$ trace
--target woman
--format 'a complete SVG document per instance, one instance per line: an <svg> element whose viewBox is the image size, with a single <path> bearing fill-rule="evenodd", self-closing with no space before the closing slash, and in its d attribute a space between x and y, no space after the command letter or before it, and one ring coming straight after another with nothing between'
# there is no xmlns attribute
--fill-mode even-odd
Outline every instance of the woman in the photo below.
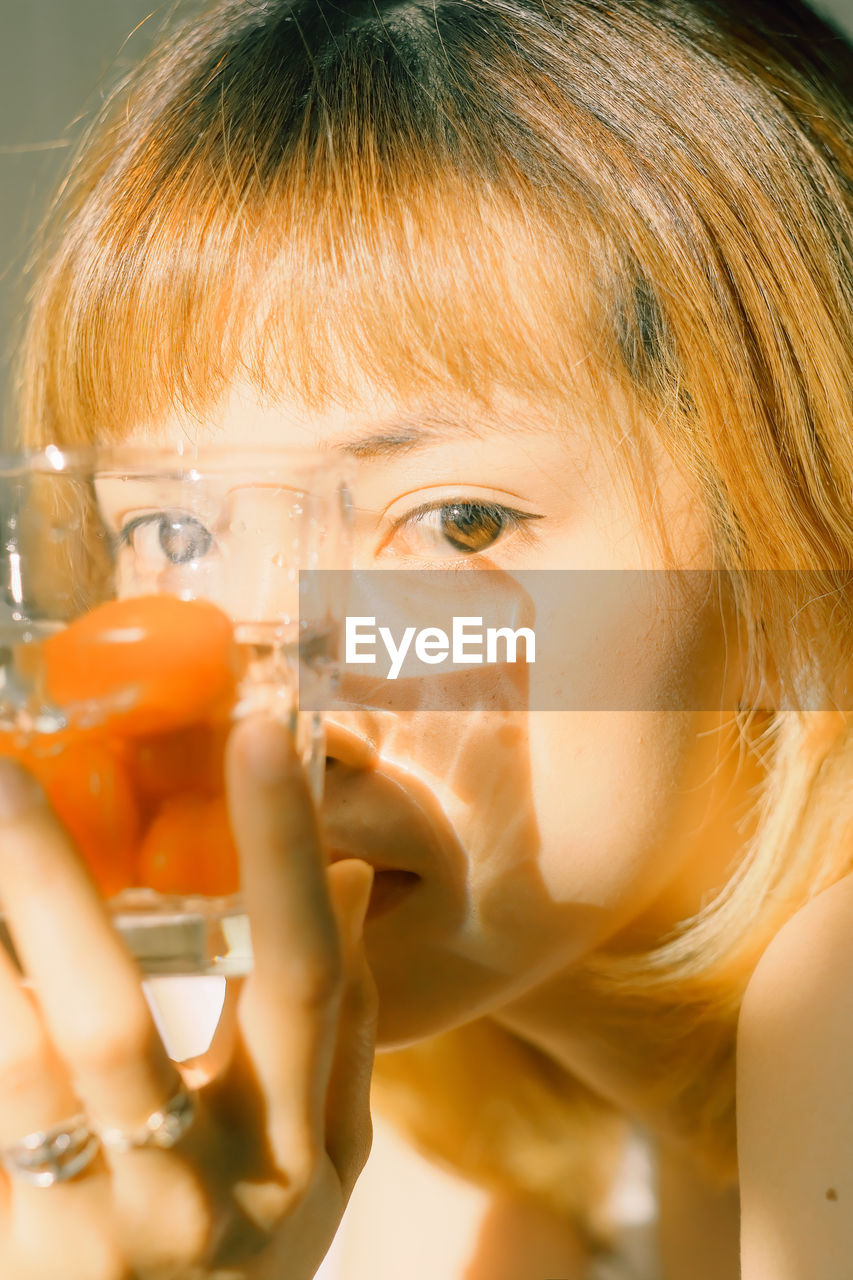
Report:
<svg viewBox="0 0 853 1280"><path fill-rule="evenodd" d="M138 1127L180 1093L123 954L64 838L22 777L6 769L0 893L33 982L32 998L3 974L0 1146L61 1124L75 1111L124 1138L47 1192L8 1180L2 1253L7 1276L314 1275L369 1149L374 982L378 1003L377 1096L422 1146L500 1196L526 1204L521 1252L491 1250L488 1274L580 1274L611 1229L602 1208L629 1120L650 1134L661 1164L661 1268L666 1280L840 1276L850 1249L849 1037L851 742L844 706L853 515L850 50L800 3L738 5L700 0L461 0L333 5L323 0L239 0L187 21L108 107L73 168L34 298L21 378L30 443L191 438L345 446L359 463L362 567L733 571L738 661L716 611L677 601L674 628L654 642L628 603L580 654L623 685L609 709L447 720L362 708L332 717L322 836L285 742L270 724L244 724L230 742L230 795L258 963L240 998L230 1056L202 1091L194 1121L167 1150L139 1150ZM408 873L408 891L374 906L362 931L373 866ZM348 855L323 871L323 844ZM503 1227L488 1221L483 1250Z"/></svg>

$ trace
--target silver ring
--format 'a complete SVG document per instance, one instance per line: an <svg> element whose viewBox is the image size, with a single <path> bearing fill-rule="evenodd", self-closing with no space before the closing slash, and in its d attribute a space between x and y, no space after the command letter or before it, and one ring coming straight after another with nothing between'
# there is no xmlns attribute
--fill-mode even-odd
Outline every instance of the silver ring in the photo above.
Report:
<svg viewBox="0 0 853 1280"><path fill-rule="evenodd" d="M98 1151L99 1143L84 1114L80 1114L47 1130L34 1132L0 1151L0 1161L8 1173L37 1187L46 1188L74 1178L91 1163Z"/></svg>
<svg viewBox="0 0 853 1280"><path fill-rule="evenodd" d="M174 1096L160 1109L152 1113L141 1127L132 1130L115 1127L105 1127L97 1130L98 1139L105 1148L113 1152L124 1153L134 1149L149 1148L171 1149L194 1123L197 1109L197 1095L182 1086Z"/></svg>

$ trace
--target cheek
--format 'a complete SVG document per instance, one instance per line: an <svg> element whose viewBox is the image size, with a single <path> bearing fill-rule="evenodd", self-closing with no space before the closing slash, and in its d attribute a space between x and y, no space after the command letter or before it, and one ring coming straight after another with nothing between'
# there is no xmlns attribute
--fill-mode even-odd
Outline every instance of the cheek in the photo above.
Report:
<svg viewBox="0 0 853 1280"><path fill-rule="evenodd" d="M686 598L677 606L638 594L635 600L623 596L623 609L611 598L607 608L590 609L566 659L565 682L573 680L590 703L606 709L531 714L531 769L535 811L540 830L542 877L555 900L583 902L598 907L613 929L643 908L690 855L689 833L704 775L706 708L720 707L732 691L724 686L724 639L717 605L692 605ZM639 575L632 580L642 593L657 582L654 576Z"/></svg>
<svg viewBox="0 0 853 1280"><path fill-rule="evenodd" d="M540 846L530 761L530 713L492 712L424 713L399 721L390 728L382 748L385 758L398 760L422 776L454 830L467 857L468 888L475 897L483 881L506 884L504 878L535 864Z"/></svg>
<svg viewBox="0 0 853 1280"><path fill-rule="evenodd" d="M630 712L578 713L533 716L531 752L534 804L541 834L540 871L550 897L557 902L578 902L597 907L608 915L602 926L641 909L672 873L682 856L674 833L681 819L681 789L696 734L691 716L681 713Z"/></svg>

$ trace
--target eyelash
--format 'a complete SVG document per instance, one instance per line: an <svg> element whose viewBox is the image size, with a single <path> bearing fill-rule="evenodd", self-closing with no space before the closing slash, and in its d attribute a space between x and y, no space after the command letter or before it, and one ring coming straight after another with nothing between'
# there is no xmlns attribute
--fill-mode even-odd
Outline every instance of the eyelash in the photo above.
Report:
<svg viewBox="0 0 853 1280"><path fill-rule="evenodd" d="M480 551L474 549L461 555L455 560L421 561L421 565L447 568L465 564L490 550L499 543L507 532L521 534L527 544L536 542L534 531L526 527L527 522L542 519L538 514L525 512L496 503L461 499L456 499L423 504L409 511L393 523L391 534L419 523L428 515L434 512L448 512L460 509L468 515L473 512L477 512L503 526L494 541Z"/></svg>

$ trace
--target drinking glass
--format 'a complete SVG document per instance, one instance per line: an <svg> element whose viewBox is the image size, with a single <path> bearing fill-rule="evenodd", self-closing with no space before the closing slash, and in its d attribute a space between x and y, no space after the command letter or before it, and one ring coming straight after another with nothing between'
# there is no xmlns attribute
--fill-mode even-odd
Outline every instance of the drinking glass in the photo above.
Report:
<svg viewBox="0 0 853 1280"><path fill-rule="evenodd" d="M224 749L234 721L262 709L289 725L319 803L325 767L324 729L320 712L300 710L300 690L307 706L327 705L338 679L338 650L344 605L339 576L300 570L349 569L351 505L345 464L308 450L177 446L173 448L58 448L0 457L0 754L17 758L37 776L107 901L117 926L146 973L240 975L251 969L251 945L224 790Z"/></svg>

